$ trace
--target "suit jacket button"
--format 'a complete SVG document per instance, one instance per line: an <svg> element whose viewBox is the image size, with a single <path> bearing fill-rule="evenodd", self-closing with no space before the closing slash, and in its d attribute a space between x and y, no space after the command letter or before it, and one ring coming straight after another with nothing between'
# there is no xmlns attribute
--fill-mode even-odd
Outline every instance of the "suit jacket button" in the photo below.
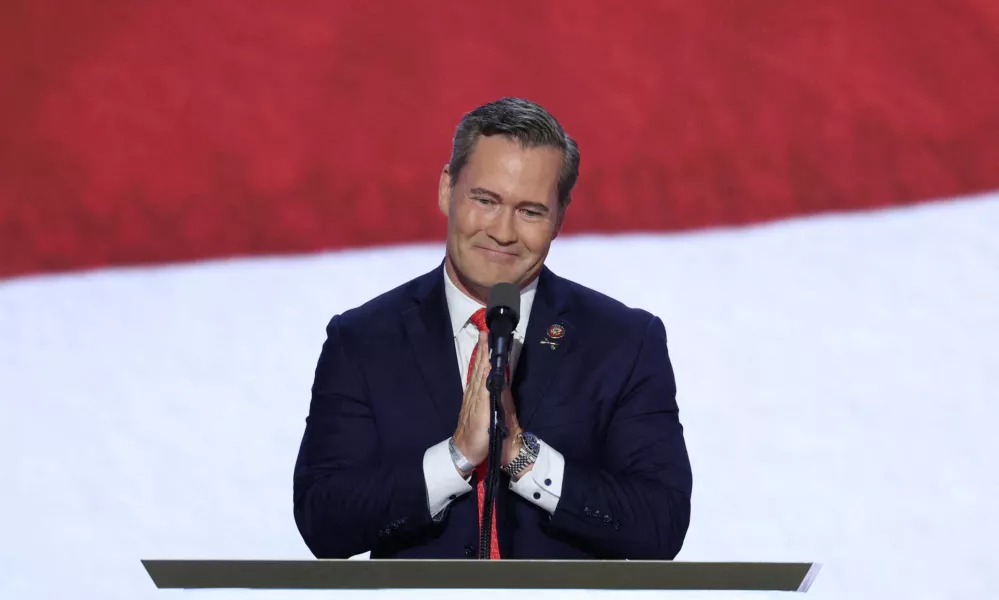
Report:
<svg viewBox="0 0 999 600"><path fill-rule="evenodd" d="M605 524L609 524L611 522L611 518L610 515L604 515L604 519L603 519Z"/></svg>
<svg viewBox="0 0 999 600"><path fill-rule="evenodd" d="M474 556L475 552L475 548L471 545L467 545L463 547L465 552L466 557L470 557Z"/></svg>
<svg viewBox="0 0 999 600"><path fill-rule="evenodd" d="M588 508L590 507L584 507L584 515L589 516L591 515L591 510Z"/></svg>

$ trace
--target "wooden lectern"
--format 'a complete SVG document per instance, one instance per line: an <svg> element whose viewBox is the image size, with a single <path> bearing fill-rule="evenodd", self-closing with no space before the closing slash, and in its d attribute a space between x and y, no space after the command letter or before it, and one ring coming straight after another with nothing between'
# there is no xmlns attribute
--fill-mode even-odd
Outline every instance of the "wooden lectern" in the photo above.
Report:
<svg viewBox="0 0 999 600"><path fill-rule="evenodd" d="M435 560L391 559L343 560L142 560L143 565L159 589L255 589L308 590L447 589L577 589L600 590L718 590L807 592L821 565L817 563L767 563L594 560Z"/></svg>

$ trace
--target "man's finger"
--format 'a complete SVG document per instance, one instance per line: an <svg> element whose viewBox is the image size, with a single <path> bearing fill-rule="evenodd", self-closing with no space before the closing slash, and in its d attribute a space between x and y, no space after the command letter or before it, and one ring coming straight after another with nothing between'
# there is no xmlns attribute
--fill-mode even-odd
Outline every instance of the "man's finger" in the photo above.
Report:
<svg viewBox="0 0 999 600"><path fill-rule="evenodd" d="M479 336L476 363L476 386L481 385L484 378L484 372L488 363L488 351L487 342L488 336L486 332L480 332Z"/></svg>

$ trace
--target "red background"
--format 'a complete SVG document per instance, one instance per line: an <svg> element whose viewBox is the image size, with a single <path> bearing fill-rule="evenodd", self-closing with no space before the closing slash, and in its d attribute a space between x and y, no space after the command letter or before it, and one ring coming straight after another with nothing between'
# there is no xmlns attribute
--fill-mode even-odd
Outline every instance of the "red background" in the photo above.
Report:
<svg viewBox="0 0 999 600"><path fill-rule="evenodd" d="M877 207L999 188L999 4L993 0L782 2L771 0L707 0L679 2L355 2L174 1L169 2L6 0L0 11L0 276L118 264L136 264L249 254L278 253L443 238L444 219L436 210L435 185L460 114L504 94L528 97L546 105L581 144L581 180L566 225L567 232L657 231L749 223L807 213Z"/></svg>

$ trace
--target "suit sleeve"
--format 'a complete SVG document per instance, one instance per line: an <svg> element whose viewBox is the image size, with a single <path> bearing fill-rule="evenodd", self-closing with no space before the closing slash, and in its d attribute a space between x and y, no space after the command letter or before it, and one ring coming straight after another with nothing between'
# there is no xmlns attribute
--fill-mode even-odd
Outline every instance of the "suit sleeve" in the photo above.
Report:
<svg viewBox="0 0 999 600"><path fill-rule="evenodd" d="M371 550L380 545L389 546L402 540L408 535L426 530L434 524L429 511L423 466L424 456L418 452L389 464L380 459L378 431L360 372L350 361L339 326L339 317L334 317L327 328L327 336L317 364L309 412L295 467L293 481L293 501L295 521L305 543L317 558L345 558Z"/></svg>
<svg viewBox="0 0 999 600"><path fill-rule="evenodd" d="M561 493L555 512L543 521L553 534L564 536L602 558L619 559L669 560L675 558L683 543L690 522L692 474L676 400L676 385L668 354L665 329L660 319L654 317L648 325L628 382L617 401L610 419L599 463L591 464L566 458Z"/></svg>

